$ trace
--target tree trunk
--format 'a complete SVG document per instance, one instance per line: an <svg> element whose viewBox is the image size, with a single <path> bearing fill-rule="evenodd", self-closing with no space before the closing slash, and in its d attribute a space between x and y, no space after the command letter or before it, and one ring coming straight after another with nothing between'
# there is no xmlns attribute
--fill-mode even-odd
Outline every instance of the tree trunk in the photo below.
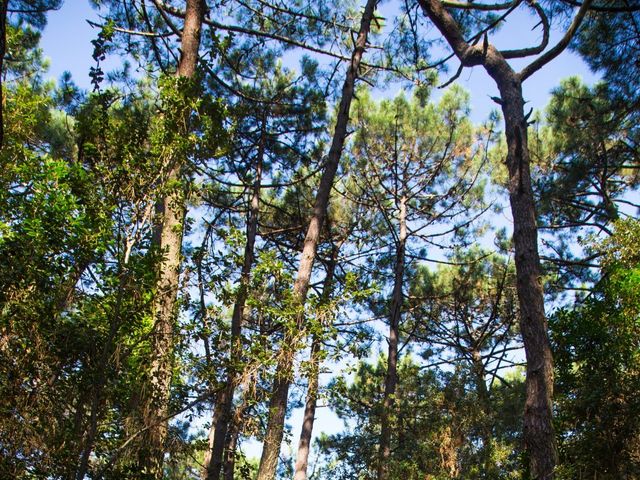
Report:
<svg viewBox="0 0 640 480"><path fill-rule="evenodd" d="M404 273L405 267L405 254L407 234L406 218L407 214L406 198L404 195L400 200L399 225L399 233L396 245L396 255L394 271L394 284L390 306L389 323L388 358L387 372L385 378L385 385L383 403L381 415L381 427L380 442L378 454L378 470L377 474L378 480L387 480L389 476L388 465L391 454L392 409L395 403L395 396L398 379L398 357L399 327L402 314Z"/></svg>
<svg viewBox="0 0 640 480"><path fill-rule="evenodd" d="M294 480L306 480L311 441L317 404L317 399L319 379L321 344L319 336L314 335L312 342L310 356L310 369L305 407L304 411L302 429L300 434L295 466L294 473Z"/></svg>
<svg viewBox="0 0 640 480"><path fill-rule="evenodd" d="M500 70L487 68L498 85L502 98L508 149L507 162L509 173L509 195L514 225L513 239L515 254L516 275L520 314L520 326L527 360L526 375L526 394L524 416L524 442L530 457L532 477L538 480L549 480L553 478L557 458L554 431L552 422L553 372L552 355L547 330L538 246L535 204L531 183L527 128L527 123L524 114L521 84L516 74L509 69L506 75Z"/></svg>
<svg viewBox="0 0 640 480"><path fill-rule="evenodd" d="M163 256L158 268L157 292L153 301L152 311L155 320L151 336L151 361L148 378L143 395L143 408L142 415L145 431L139 459L143 472L154 478L162 478L162 468L168 424L168 414L169 392L172 375L173 345L173 332L175 320L177 316L177 293L178 293L184 218L186 209L184 194L181 187L177 187L160 201L157 210L159 214L156 240L156 246ZM181 56L176 74L179 77L193 78L196 72L202 25L206 5L204 0L187 0L181 46ZM182 162L168 159L171 165L168 177L168 184L180 184Z"/></svg>
<svg viewBox="0 0 640 480"><path fill-rule="evenodd" d="M312 341L310 356L310 369L304 414L294 472L294 480L306 480L309 454L312 434L314 425L319 381L319 377L321 358L321 339L319 335L314 335ZM330 299L339 250L339 246L334 246L331 258L328 265L322 293L321 305L326 305Z"/></svg>
<svg viewBox="0 0 640 480"><path fill-rule="evenodd" d="M444 8L439 0L418 0L423 10L445 37L464 66L482 65L495 82L500 92L500 102L505 121L505 131L508 149L506 163L509 173L508 190L514 226L513 238L520 316L520 324L527 362L526 377L526 396L524 414L524 443L530 457L531 475L536 480L552 480L557 459L554 430L552 420L553 374L552 356L547 331L538 244L535 204L531 182L527 129L522 92L522 81L560 53L566 46L583 18L591 1L585 0L564 37L558 44L518 73L513 70L504 55L486 40L482 45L471 45L466 42L456 21ZM516 58L517 51L512 51L507 58Z"/></svg>
<svg viewBox="0 0 640 480"><path fill-rule="evenodd" d="M333 138L318 190L311 220L307 231L293 292L293 297L299 308L303 309L306 298L320 234L327 211L330 193L338 167L347 132L349 114L360 63L367 43L367 39L377 0L367 0L351 60L343 87ZM283 436L283 431L295 352L296 334L303 329L304 313L300 312L297 320L298 332L285 332L270 401L268 421L258 473L257 480L274 480ZM294 347L287 351L290 346Z"/></svg>
<svg viewBox="0 0 640 480"><path fill-rule="evenodd" d="M209 435L209 449L206 454L201 478L208 480L219 480L222 466L225 442L232 415L233 398L237 383L238 372L236 362L240 361L242 354L242 348L241 333L245 317L245 306L249 285L251 271L255 256L254 248L258 226L263 159L265 150L266 118L263 117L256 161L256 170L246 228L246 240L244 252L244 257L240 280L240 286L233 310L231 324L231 352L229 365L226 374L225 386L220 395L218 396L213 420Z"/></svg>
<svg viewBox="0 0 640 480"><path fill-rule="evenodd" d="M228 431L228 436L225 445L223 479L226 480L234 480L235 466L235 453L237 446L238 438L240 434L240 426L238 421L232 421ZM242 408L243 412L245 409L243 406Z"/></svg>

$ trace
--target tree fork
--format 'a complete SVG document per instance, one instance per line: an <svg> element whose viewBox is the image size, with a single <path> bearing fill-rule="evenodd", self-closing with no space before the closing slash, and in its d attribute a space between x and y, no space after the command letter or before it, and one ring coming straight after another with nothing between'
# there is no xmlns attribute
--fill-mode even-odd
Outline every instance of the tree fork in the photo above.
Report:
<svg viewBox="0 0 640 480"><path fill-rule="evenodd" d="M557 455L552 417L553 379L553 362L547 330L538 246L535 201L531 185L530 162L527 138L527 124L522 93L522 82L560 54L567 46L579 27L593 0L585 0L561 40L554 46L538 57L517 74L507 62L507 58L527 57L542 51L538 49L525 49L501 52L485 39L482 45L470 45L464 38L458 23L439 0L418 0L419 5L449 43L455 54L464 66L482 66L494 80L500 92L500 103L505 121L505 131L508 149L506 163L509 173L508 190L514 226L513 238L521 328L527 363L526 378L526 396L524 412L524 444L530 456L532 477L537 480L553 480ZM548 25L543 20L544 36L548 36ZM544 12L538 11L545 19Z"/></svg>

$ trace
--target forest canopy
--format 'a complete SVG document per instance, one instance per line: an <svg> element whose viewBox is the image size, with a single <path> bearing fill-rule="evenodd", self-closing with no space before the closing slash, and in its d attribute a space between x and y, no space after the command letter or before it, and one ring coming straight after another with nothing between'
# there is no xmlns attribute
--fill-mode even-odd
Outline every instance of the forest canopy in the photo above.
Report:
<svg viewBox="0 0 640 480"><path fill-rule="evenodd" d="M525 480L640 479L640 84L640 3L636 0L351 0L338 2L289 0L91 0L92 56L83 60L91 83L83 87L69 72L49 81L42 37L48 20L81 0L5 0L0 3L0 479L407 480ZM558 78L545 106L530 107L527 98L553 63L568 59L590 67L599 80L590 83L577 76ZM461 81L472 68L486 75L494 90L469 93ZM493 111L480 121L472 110L477 94L492 101Z"/></svg>

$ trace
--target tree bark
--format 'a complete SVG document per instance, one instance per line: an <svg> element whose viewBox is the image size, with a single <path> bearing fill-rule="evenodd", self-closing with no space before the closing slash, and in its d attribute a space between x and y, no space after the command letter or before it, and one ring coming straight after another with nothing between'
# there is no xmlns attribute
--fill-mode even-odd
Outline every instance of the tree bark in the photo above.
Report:
<svg viewBox="0 0 640 480"><path fill-rule="evenodd" d="M326 216L330 194L338 167L347 132L350 108L360 64L365 48L377 0L367 0L351 60L342 89L342 95L337 116L335 129L330 149L317 193L312 217L307 231L293 292L293 298L301 310L304 306L321 230ZM279 356L269 408L268 421L258 473L257 480L274 480L283 436L284 421L286 413L289 389L291 381L295 351L295 346L289 351L285 351L295 344L294 332L286 332L282 343L283 348ZM301 311L297 317L298 331L303 330L304 315Z"/></svg>
<svg viewBox="0 0 640 480"><path fill-rule="evenodd" d="M316 412L319 378L321 344L319 336L314 335L312 342L310 356L310 372L308 382L307 393L303 418L302 430L300 434L295 466L294 471L294 480L306 480L311 441Z"/></svg>
<svg viewBox="0 0 640 480"><path fill-rule="evenodd" d="M234 480L235 472L235 453L237 446L238 438L240 434L240 422L238 418L231 423L229 428L227 438L225 444L223 478L225 480ZM237 411L244 413L245 408L247 407L243 406Z"/></svg>
<svg viewBox="0 0 640 480"><path fill-rule="evenodd" d="M554 430L552 422L553 364L547 329L538 245L535 203L531 182L527 129L522 92L522 82L562 52L566 47L577 30L592 0L585 0L562 39L518 73L511 68L506 58L522 57L541 52L528 49L503 53L490 44L486 37L482 44L471 45L465 41L459 25L438 0L418 0L422 9L446 39L463 66L481 65L494 80L501 95L500 102L505 122L505 131L508 149L506 163L509 174L508 190L514 226L513 238L520 316L520 324L527 362L526 375L526 396L524 412L524 442L530 458L531 476L537 480L552 480L557 459Z"/></svg>
<svg viewBox="0 0 640 480"><path fill-rule="evenodd" d="M524 414L524 442L530 456L532 477L539 480L549 480L554 478L554 471L557 459L554 428L552 422L553 370L552 354L547 333L547 321L545 316L541 269L538 248L535 202L531 185L529 153L527 139L527 124L524 116L522 92L520 81L512 71L503 76L498 69L492 75L498 85L503 101L503 110L508 148L507 165L509 172L509 195L514 225L513 239L515 255L517 289L520 311L520 327L523 338L527 363L526 372L526 394Z"/></svg>
<svg viewBox="0 0 640 480"><path fill-rule="evenodd" d="M153 300L152 311L155 320L151 336L151 361L148 379L144 387L142 416L145 430L139 459L142 470L153 478L162 478L162 469L168 425L169 390L172 377L173 337L174 324L177 316L177 296L179 284L183 230L186 208L184 194L181 187L177 187L159 202L157 209L159 215L155 243L162 256L158 269L157 292ZM204 0L187 0L181 45L181 55L176 74L177 77L194 78L196 71L203 19L206 6ZM170 169L168 176L168 183L178 185L180 181L182 162L169 158Z"/></svg>
<svg viewBox="0 0 640 480"><path fill-rule="evenodd" d="M238 377L237 367L234 362L240 361L242 354L242 348L241 333L245 318L245 306L249 285L251 270L254 262L255 254L254 249L258 226L263 159L265 150L266 118L263 117L256 161L256 170L246 228L246 239L243 264L241 273L239 290L233 310L231 324L231 347L230 364L227 368L225 386L217 400L215 412L209 435L209 449L206 454L201 478L208 480L218 480L222 468L225 443L229 426L232 416L233 397L237 385Z"/></svg>
<svg viewBox="0 0 640 480"><path fill-rule="evenodd" d="M321 339L319 335L314 335L312 341L310 356L310 369L305 407L294 472L294 480L306 480L308 463L312 434L315 420L315 416L319 383L319 377L321 358ZM339 246L334 245L331 258L328 265L322 293L321 305L326 305L330 299L339 250Z"/></svg>
<svg viewBox="0 0 640 480"><path fill-rule="evenodd" d="M255 395L255 391L252 391L251 386L256 380L250 376L246 376L240 387L243 395L241 404L236 409L232 416L225 441L224 452L224 463L223 476L224 480L234 480L235 464L235 454L239 437L243 429L245 416L248 412L250 405L251 397Z"/></svg>
<svg viewBox="0 0 640 480"><path fill-rule="evenodd" d="M407 226L406 222L407 214L406 195L400 199L399 223L399 233L396 245L396 254L394 272L394 284L390 306L389 323L388 358L387 371L385 377L385 385L381 418L381 427L377 474L378 480L387 480L389 476L388 464L391 454L391 424L392 410L395 403L395 396L398 380L398 355L399 329L402 313L406 242L407 236Z"/></svg>

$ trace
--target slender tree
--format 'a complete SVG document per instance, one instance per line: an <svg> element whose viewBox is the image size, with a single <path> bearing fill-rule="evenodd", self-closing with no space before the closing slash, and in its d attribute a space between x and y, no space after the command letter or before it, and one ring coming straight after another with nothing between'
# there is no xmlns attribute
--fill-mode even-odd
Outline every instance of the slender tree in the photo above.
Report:
<svg viewBox="0 0 640 480"><path fill-rule="evenodd" d="M391 434L395 420L393 416L399 356L401 348L402 317L406 310L404 289L412 264L413 255L440 234L436 225L451 220L467 227L482 194L475 184L478 166L474 164L476 149L472 147L472 130L466 116L466 94L455 86L445 93L439 103L427 103L425 92L408 100L401 94L393 100L375 103L362 91L356 108L358 132L350 153L354 156L353 182L356 186L350 194L354 201L366 205L369 212L368 223L372 217L378 222L384 253L380 254L381 272L388 263L391 277L383 280L391 285L388 297L373 311L387 319L389 324L387 368L381 414L381 428L378 465L378 479L389 478L389 462L392 446Z"/></svg>
<svg viewBox="0 0 640 480"><path fill-rule="evenodd" d="M311 343L310 352L308 382L301 433L300 434L294 470L294 480L306 480L310 449L315 419L319 390L319 378L322 354L322 333L314 333ZM335 244L332 240L331 254L326 267L326 273L323 283L323 288L320 300L319 307L326 307L330 301L335 279L335 275L341 243Z"/></svg>
<svg viewBox="0 0 640 480"><path fill-rule="evenodd" d="M254 179L251 191L251 196L246 225L246 240L238 294L233 306L231 325L231 361L237 361L241 358L242 348L241 329L246 320L245 304L247 300L250 276L255 256L254 248L256 239L259 216L261 184L265 150L267 120L263 114L261 125L261 131L256 155ZM214 421L209 436L209 449L205 456L204 467L202 476L208 480L215 480L219 478L222 465L225 442L231 417L233 397L237 382L235 368L231 366L227 375L224 388L216 398L216 409L214 415Z"/></svg>
<svg viewBox="0 0 640 480"><path fill-rule="evenodd" d="M506 161L509 174L508 189L514 225L513 239L517 277L517 286L520 305L520 320L527 362L527 394L524 413L524 439L530 458L532 476L539 480L553 479L557 457L552 419L553 373L552 355L547 332L538 244L535 203L531 182L527 119L524 112L522 83L538 70L555 58L566 48L578 29L591 4L591 0L585 0L561 40L553 47L545 52L549 38L549 23L543 9L538 4L531 4L540 17L543 28L543 40L539 46L525 49L500 51L489 42L486 32L482 43L474 44L465 40L460 25L439 0L418 0L422 9L442 34L463 66L482 66L495 82L500 92L500 103L504 117L508 150ZM542 54L519 72L514 71L507 60L535 55ZM504 4L506 9L515 8L520 2ZM473 4L460 4L461 8L474 8Z"/></svg>
<svg viewBox="0 0 640 480"><path fill-rule="evenodd" d="M358 34L342 90L342 94L338 110L333 138L316 195L316 200L305 238L303 249L300 256L300 263L293 290L293 298L297 308L303 309L308 289L317 247L328 208L330 194L338 168L343 147L347 133L350 108L354 92L355 83L359 73L360 63L366 47L377 0L368 0L364 10ZM276 471L282 439L294 358L295 351L287 351L287 346L299 332L287 332L283 341L283 350L280 354L269 409L269 415L257 480L269 480L273 478ZM295 330L304 329L304 314L300 311L297 315Z"/></svg>

